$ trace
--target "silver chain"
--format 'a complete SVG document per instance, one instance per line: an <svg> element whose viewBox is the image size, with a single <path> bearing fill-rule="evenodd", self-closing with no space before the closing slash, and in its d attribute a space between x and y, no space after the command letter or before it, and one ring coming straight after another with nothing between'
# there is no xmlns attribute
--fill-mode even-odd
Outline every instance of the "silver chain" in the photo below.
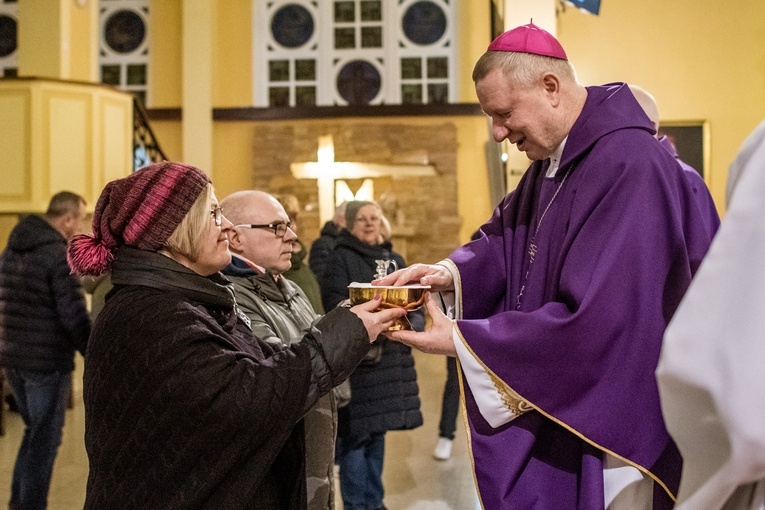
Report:
<svg viewBox="0 0 765 510"><path fill-rule="evenodd" d="M528 251L529 257L529 263L524 278L522 286L517 296L516 303L516 310L520 310L521 305L521 301L532 265L534 261L538 248L536 244L536 238L544 218L553 203L558 195L569 174L572 167L569 167L563 177L554 194L544 210L537 223L534 233L530 242Z"/></svg>

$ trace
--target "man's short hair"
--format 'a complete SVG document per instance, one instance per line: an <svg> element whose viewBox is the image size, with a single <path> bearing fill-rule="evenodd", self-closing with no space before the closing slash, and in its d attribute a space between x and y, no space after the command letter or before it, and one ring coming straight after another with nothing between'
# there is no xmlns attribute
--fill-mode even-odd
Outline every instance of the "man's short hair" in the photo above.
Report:
<svg viewBox="0 0 765 510"><path fill-rule="evenodd" d="M566 79L576 82L576 74L572 64L567 60L539 55L515 52L493 51L487 51L479 58L474 67L472 78L474 82L480 81L493 71L499 69L511 80L530 87L546 72L553 72L562 79Z"/></svg>
<svg viewBox="0 0 765 510"><path fill-rule="evenodd" d="M76 215L79 211L81 206L87 205L85 199L81 196L75 193L67 191L62 191L55 194L51 199L45 214L50 218L58 218L68 213Z"/></svg>

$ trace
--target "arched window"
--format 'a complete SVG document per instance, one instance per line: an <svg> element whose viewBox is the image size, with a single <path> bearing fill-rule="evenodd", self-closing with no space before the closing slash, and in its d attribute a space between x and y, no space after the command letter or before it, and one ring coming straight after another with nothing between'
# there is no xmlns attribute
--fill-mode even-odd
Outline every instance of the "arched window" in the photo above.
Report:
<svg viewBox="0 0 765 510"><path fill-rule="evenodd" d="M411 104L448 103L456 99L454 71L455 49L454 33L455 0L254 0L254 105L261 106Z"/></svg>
<svg viewBox="0 0 765 510"><path fill-rule="evenodd" d="M146 106L148 90L149 34L149 0L99 0L99 57L100 79L102 83L115 86L127 92L133 92Z"/></svg>
<svg viewBox="0 0 765 510"><path fill-rule="evenodd" d="M7 77L13 77L17 76L18 70L18 54L17 50L18 42L18 5L16 0L0 0L0 76Z"/></svg>

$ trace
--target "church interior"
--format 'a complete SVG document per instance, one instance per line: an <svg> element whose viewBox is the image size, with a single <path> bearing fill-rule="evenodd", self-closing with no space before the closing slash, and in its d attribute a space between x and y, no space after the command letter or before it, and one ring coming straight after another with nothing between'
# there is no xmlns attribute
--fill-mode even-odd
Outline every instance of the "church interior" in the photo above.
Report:
<svg viewBox="0 0 765 510"><path fill-rule="evenodd" d="M765 4L759 0L738 0L735 4L706 0L581 1L567 0L0 0L0 251L21 216L43 212L51 196L64 188L84 196L91 213L104 184L160 159L187 162L207 172L219 198L244 188L296 196L301 206L298 236L309 247L342 199L376 199L391 222L393 246L409 262L438 262L471 237L506 193L513 190L530 161L508 143L495 144L470 79L473 65L496 34L531 21L557 36L584 85L624 82L641 86L657 98L663 131L674 139L681 156L701 173L723 218L727 170L742 141L765 116ZM385 461L386 506L391 509L479 509L464 426L460 417L452 457L443 462L432 458L446 372L442 356L415 355L425 424L414 431L390 433ZM48 503L52 510L82 508L88 467L83 443L82 358L78 356L71 402ZM0 505L8 501L13 461L24 430L19 415L3 409L0 442Z"/></svg>

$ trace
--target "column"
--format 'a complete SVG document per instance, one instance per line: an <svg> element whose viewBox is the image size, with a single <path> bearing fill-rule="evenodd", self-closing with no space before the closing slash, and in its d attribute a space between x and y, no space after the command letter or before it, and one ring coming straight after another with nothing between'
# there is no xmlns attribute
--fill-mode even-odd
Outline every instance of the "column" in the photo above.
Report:
<svg viewBox="0 0 765 510"><path fill-rule="evenodd" d="M212 173L213 130L212 107L213 54L215 13L213 0L183 0L182 28L183 32L182 41L182 113L183 161L204 170L214 180Z"/></svg>
<svg viewBox="0 0 765 510"><path fill-rule="evenodd" d="M18 49L19 53L19 76L30 76L59 79L93 82L98 82L98 0L21 0L19 4Z"/></svg>

